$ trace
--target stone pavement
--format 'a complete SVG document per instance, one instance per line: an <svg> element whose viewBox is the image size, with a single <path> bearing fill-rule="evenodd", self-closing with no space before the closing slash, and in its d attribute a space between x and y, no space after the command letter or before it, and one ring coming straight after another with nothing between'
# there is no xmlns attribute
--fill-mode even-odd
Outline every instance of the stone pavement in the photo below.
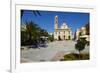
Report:
<svg viewBox="0 0 100 73"><path fill-rule="evenodd" d="M47 44L47 47L34 48L36 49L32 48L24 50L21 51L21 62L35 62L50 61L58 61L63 58L63 55L71 53L78 53L77 49L76 51L75 48L75 43L77 42L73 41L53 41L55 42L51 42ZM87 47L81 52L84 53L89 53L89 46L85 46Z"/></svg>

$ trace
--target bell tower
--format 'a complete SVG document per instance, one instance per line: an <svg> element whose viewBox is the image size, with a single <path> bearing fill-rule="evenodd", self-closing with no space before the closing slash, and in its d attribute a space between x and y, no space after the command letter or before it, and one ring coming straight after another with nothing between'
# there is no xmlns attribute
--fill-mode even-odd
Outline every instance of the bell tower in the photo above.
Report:
<svg viewBox="0 0 100 73"><path fill-rule="evenodd" d="M58 29L58 16L56 15L54 19L54 29Z"/></svg>

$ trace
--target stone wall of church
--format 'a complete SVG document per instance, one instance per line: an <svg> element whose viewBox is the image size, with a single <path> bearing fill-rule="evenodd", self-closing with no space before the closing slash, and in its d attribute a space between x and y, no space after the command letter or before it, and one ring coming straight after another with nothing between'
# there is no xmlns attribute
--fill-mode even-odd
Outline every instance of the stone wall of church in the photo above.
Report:
<svg viewBox="0 0 100 73"><path fill-rule="evenodd" d="M55 30L54 35L54 39L57 40L65 40L72 39L72 35L70 34L72 34L71 30L63 29L58 29L60 30Z"/></svg>

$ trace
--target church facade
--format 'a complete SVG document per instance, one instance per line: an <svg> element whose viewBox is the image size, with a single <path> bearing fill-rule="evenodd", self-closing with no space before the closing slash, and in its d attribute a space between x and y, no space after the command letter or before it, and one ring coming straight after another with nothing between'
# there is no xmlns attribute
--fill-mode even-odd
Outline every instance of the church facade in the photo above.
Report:
<svg viewBox="0 0 100 73"><path fill-rule="evenodd" d="M72 38L72 31L71 30L65 22L64 21L59 29L58 24L58 17L57 14L54 18L54 39L57 40L71 40Z"/></svg>

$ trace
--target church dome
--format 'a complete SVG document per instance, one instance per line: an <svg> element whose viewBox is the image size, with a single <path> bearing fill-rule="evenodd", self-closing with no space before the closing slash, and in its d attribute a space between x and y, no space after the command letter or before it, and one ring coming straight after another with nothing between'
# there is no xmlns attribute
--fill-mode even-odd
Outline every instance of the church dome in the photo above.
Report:
<svg viewBox="0 0 100 73"><path fill-rule="evenodd" d="M66 23L65 22L61 25L61 29L68 29L68 27Z"/></svg>

